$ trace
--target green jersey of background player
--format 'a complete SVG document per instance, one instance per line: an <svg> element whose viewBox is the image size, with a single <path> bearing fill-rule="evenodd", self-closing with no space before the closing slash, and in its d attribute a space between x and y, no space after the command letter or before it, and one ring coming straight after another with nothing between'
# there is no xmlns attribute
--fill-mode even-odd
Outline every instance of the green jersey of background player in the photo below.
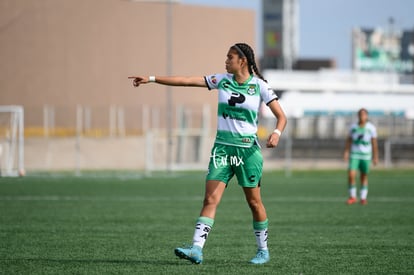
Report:
<svg viewBox="0 0 414 275"><path fill-rule="evenodd" d="M131 76L134 86L153 82L166 85L203 87L218 91L217 135L212 149L206 180L204 200L202 209L196 223L192 245L188 247L180 247L173 250L177 256L197 264L202 262L204 245L213 226L217 207L220 202L225 189L231 178L235 176L242 187L253 217L253 228L258 248L256 254L250 262L254 264L262 264L268 262L270 258L269 251L267 246L268 220L265 208L261 199L260 186L263 159L256 135L259 109L263 101L268 106L277 119L275 130L269 135L266 146L270 148L277 146L280 136L286 125L287 120L276 95L263 78L256 65L254 53L251 47L244 43L238 43L230 47L225 63L227 74L216 74L205 76L184 77L180 76Z"/></svg>
<svg viewBox="0 0 414 275"><path fill-rule="evenodd" d="M358 111L358 122L351 125L345 146L344 159L349 162L348 165L348 181L349 197L346 204L353 204L357 202L356 193L356 175L358 170L360 173L361 188L360 191L360 203L363 205L367 204L368 186L368 175L372 159L374 165L378 164L378 156L377 133L376 128L372 123L368 121L368 111L363 108Z"/></svg>

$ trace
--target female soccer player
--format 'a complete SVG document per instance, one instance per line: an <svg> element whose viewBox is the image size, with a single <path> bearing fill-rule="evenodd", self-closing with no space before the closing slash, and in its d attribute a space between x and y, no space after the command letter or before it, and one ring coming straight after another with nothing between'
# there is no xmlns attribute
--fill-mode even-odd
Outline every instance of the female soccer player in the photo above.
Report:
<svg viewBox="0 0 414 275"><path fill-rule="evenodd" d="M349 200L347 200L347 204L353 204L357 202L356 193L357 193L356 186L356 175L358 170L360 173L360 180L361 184L360 195L360 202L363 206L367 204L368 186L368 174L372 159L374 165L378 164L378 156L377 133L376 128L372 123L368 121L368 111L363 108L358 111L358 123L352 124L346 141L344 155L344 160L349 161L348 174Z"/></svg>
<svg viewBox="0 0 414 275"><path fill-rule="evenodd" d="M210 90L218 89L218 123L216 137L212 150L206 178L205 193L202 209L196 223L192 245L185 248L175 248L175 254L179 257L200 265L203 259L202 250L213 225L216 211L226 187L232 177L236 175L239 184L243 189L246 200L251 210L253 218L253 228L258 247L256 255L250 262L254 264L262 264L268 262L270 258L267 245L268 221L266 211L261 198L260 187L262 172L263 159L256 134L258 125L258 113L261 102L265 102L277 119L276 127L267 140L267 147L271 148L276 147L287 122L286 116L278 102L278 97L263 78L256 65L254 53L251 47L244 43L238 43L230 47L225 63L227 74L218 74L203 76L184 77L180 76L130 76L135 87L152 82L165 85L206 87Z"/></svg>

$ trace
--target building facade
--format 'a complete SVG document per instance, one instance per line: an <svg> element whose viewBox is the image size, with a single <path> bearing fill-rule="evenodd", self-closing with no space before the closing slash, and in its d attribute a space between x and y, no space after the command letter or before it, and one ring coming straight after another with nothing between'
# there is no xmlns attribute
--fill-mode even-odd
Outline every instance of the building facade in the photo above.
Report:
<svg viewBox="0 0 414 275"><path fill-rule="evenodd" d="M55 127L69 127L75 119L77 106L89 106L93 108L106 108L111 105L132 109L138 106L154 106L162 110L167 108L168 103L174 107L187 104L197 106L206 104L216 106L216 95L210 92L192 88L172 88L172 96L168 98L166 88L158 85L147 85L135 90L127 77L131 75L165 75L169 73L176 75L203 75L225 71L226 53L231 45L238 42L246 42L255 47L255 15L253 10L218 8L183 4L174 0L169 4L161 1L83 0L58 1L54 0L1 0L0 5L0 85L0 105L22 105L25 109L25 126L30 127L44 124L44 106L53 106ZM166 120L161 113L160 128ZM106 119L107 115L104 111L100 117Z"/></svg>

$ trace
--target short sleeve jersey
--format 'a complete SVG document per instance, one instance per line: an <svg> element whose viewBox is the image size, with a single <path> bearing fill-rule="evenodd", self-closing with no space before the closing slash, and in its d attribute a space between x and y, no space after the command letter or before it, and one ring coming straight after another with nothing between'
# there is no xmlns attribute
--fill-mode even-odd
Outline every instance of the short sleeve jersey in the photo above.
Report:
<svg viewBox="0 0 414 275"><path fill-rule="evenodd" d="M264 81L252 75L245 83L239 84L234 78L234 74L217 74L213 75L205 76L205 80L209 90L218 89L218 109L217 131L215 143L217 143L242 147L251 147L257 140L258 116L260 106L262 102L269 104L271 101L279 99L272 88Z"/></svg>
<svg viewBox="0 0 414 275"><path fill-rule="evenodd" d="M352 124L350 129L349 134L352 140L351 153L350 157L352 158L366 160L372 160L372 141L371 143L372 138L377 138L377 133L376 128L371 122L367 122L364 127L360 127L357 123Z"/></svg>

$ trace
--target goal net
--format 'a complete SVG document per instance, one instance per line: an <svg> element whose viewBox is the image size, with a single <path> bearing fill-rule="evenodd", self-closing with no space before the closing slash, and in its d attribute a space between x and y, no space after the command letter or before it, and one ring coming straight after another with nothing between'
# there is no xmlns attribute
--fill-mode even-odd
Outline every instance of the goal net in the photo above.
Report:
<svg viewBox="0 0 414 275"><path fill-rule="evenodd" d="M24 125L24 112L22 106L0 106L0 177L20 176L24 175Z"/></svg>

